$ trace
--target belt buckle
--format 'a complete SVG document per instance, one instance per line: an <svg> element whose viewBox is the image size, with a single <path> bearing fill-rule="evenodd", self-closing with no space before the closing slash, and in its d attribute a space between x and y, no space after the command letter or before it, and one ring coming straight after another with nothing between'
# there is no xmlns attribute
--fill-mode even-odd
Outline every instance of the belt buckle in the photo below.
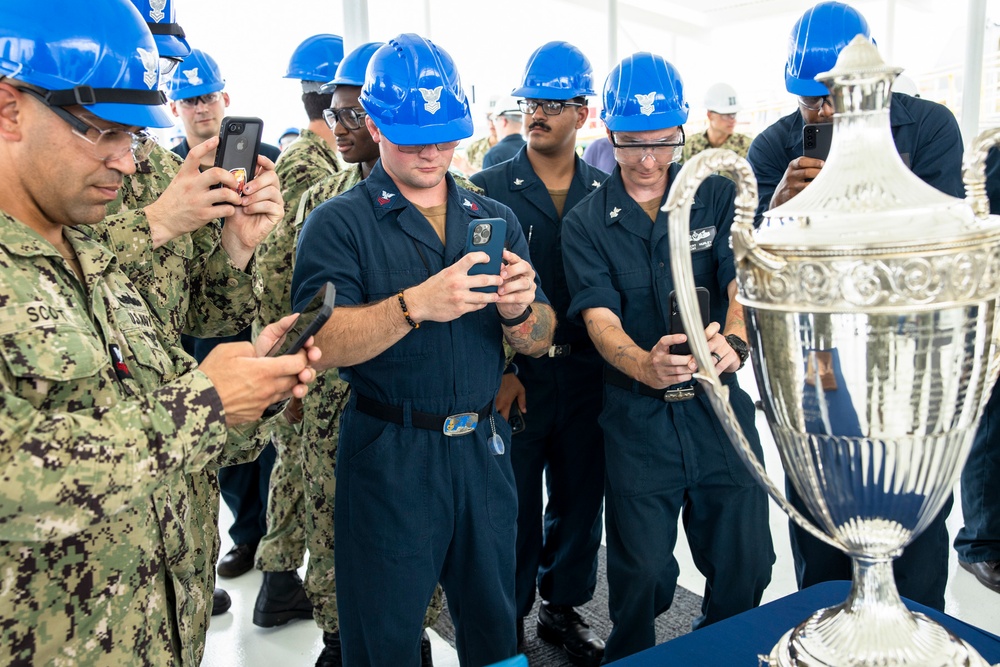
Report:
<svg viewBox="0 0 1000 667"><path fill-rule="evenodd" d="M553 358L559 358L569 356L571 349L571 344L565 344L563 345L553 345L548 348L548 357Z"/></svg>
<svg viewBox="0 0 1000 667"><path fill-rule="evenodd" d="M465 435L476 430L479 419L478 413L472 412L456 413L445 418L442 430L444 435L450 437L455 437Z"/></svg>
<svg viewBox="0 0 1000 667"><path fill-rule="evenodd" d="M680 402L692 399L695 395L694 387L681 387L683 388L672 389L668 389L663 392L662 400L667 403Z"/></svg>

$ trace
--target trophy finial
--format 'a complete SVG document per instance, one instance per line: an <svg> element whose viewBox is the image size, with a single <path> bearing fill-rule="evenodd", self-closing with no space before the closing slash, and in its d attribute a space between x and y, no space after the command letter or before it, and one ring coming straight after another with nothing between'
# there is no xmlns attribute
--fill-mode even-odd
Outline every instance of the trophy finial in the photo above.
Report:
<svg viewBox="0 0 1000 667"><path fill-rule="evenodd" d="M841 85L861 79L886 79L891 81L902 72L902 68L890 66L885 63L878 51L877 47L870 40L859 34L841 51L833 69L816 75L815 79L831 88L835 85Z"/></svg>

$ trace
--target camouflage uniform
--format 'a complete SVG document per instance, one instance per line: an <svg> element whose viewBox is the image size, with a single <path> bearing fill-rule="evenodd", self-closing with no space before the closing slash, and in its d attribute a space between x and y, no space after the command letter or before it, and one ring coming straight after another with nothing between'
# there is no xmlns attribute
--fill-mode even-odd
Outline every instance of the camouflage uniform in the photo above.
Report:
<svg viewBox="0 0 1000 667"><path fill-rule="evenodd" d="M337 176L341 172L337 152L318 134L306 128L279 158L276 165L284 202L284 214L281 222L257 250L257 264L267 285L254 326L255 337L264 326L288 314L291 309L290 289L297 232L294 222L303 195L307 189L324 178ZM300 439L295 429L282 419L276 420L270 434L276 448L277 456L270 475L267 510L267 533L258 545L255 562L257 568L266 572L282 572L296 569L302 565L306 543L305 531L306 513L304 505Z"/></svg>
<svg viewBox="0 0 1000 667"><path fill-rule="evenodd" d="M710 143L706 132L695 135L686 139L683 151L683 162L687 162L692 156L711 148L715 148ZM740 157L746 158L752 140L749 136L739 133L732 133L727 139L719 148L731 150L742 156Z"/></svg>
<svg viewBox="0 0 1000 667"><path fill-rule="evenodd" d="M492 147L489 141L490 137L486 136L471 142L465 149L465 159L477 172L483 168L483 160L486 154Z"/></svg>
<svg viewBox="0 0 1000 667"><path fill-rule="evenodd" d="M248 327L256 313L261 286L252 261L246 272L235 268L221 245L221 221L217 220L192 233L174 239L154 250L144 207L156 201L176 175L182 161L171 152L158 146L147 161L138 166L136 174L126 178L118 199L108 206L108 218L85 231L116 254L122 271L132 280L156 319L156 327L166 344L180 348L181 332L200 337L231 335ZM215 579L215 565L219 552L219 490L216 468L256 458L258 448L221 457L208 469L176 477L155 491L152 506L166 542L166 556L172 574L177 624L182 648L181 664L196 666L201 662L211 611Z"/></svg>
<svg viewBox="0 0 1000 667"><path fill-rule="evenodd" d="M173 537L163 529L160 500L152 503L149 495L201 469L221 453L227 435L220 398L210 382L173 340L161 340L161 326L150 314L137 287L120 271L116 256L77 230L66 227L64 234L76 253L86 281L84 285L58 251L25 225L0 212L0 287L4 312L0 322L0 379L4 394L0 417L0 582L0 662L7 664L84 665L178 665L185 637L176 625L172 586L166 564ZM113 366L111 344L120 352L125 369Z"/></svg>

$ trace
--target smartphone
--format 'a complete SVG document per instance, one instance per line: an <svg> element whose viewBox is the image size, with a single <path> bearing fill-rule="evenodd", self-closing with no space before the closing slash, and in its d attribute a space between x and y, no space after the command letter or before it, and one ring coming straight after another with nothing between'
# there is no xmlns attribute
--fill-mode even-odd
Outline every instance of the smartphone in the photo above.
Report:
<svg viewBox="0 0 1000 667"><path fill-rule="evenodd" d="M216 153L215 166L225 169L236 176L238 184L236 192L242 195L244 185L255 177L258 155L261 141L263 124L260 118L246 117L225 117L222 122L219 143Z"/></svg>
<svg viewBox="0 0 1000 667"><path fill-rule="evenodd" d="M334 307L336 291L333 283L327 282L318 291L283 337L272 347L267 356L278 356L297 353L305 344L307 340L318 332L331 316Z"/></svg>
<svg viewBox="0 0 1000 667"><path fill-rule="evenodd" d="M486 252L489 256L489 262L484 264L477 264L469 269L469 275L499 275L506 236L506 221L502 218L486 218L473 220L469 224L465 254L479 251ZM497 286L490 286L479 288L473 288L473 291L486 292L497 292Z"/></svg>
<svg viewBox="0 0 1000 667"><path fill-rule="evenodd" d="M671 318L670 334L686 333L684 327L675 291L671 291L668 298ZM703 327L707 327L710 322L710 296L706 287L696 287L695 289L699 306ZM691 355L689 344L685 342L671 346L670 353L677 355Z"/></svg>
<svg viewBox="0 0 1000 667"><path fill-rule="evenodd" d="M508 421L512 431L512 434L517 434L525 430L525 421L516 400L515 400L510 407Z"/></svg>
<svg viewBox="0 0 1000 667"><path fill-rule="evenodd" d="M802 131L803 137L803 156L823 160L827 159L831 146L833 130L833 123L828 123L824 124L805 124Z"/></svg>

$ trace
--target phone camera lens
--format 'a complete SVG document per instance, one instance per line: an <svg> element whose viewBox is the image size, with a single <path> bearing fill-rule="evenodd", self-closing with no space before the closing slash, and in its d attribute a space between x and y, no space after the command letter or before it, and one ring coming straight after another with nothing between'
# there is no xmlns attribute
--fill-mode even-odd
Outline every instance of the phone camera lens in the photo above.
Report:
<svg viewBox="0 0 1000 667"><path fill-rule="evenodd" d="M230 123L229 126L229 131L234 133L239 132L242 130L241 125L238 123Z"/></svg>

